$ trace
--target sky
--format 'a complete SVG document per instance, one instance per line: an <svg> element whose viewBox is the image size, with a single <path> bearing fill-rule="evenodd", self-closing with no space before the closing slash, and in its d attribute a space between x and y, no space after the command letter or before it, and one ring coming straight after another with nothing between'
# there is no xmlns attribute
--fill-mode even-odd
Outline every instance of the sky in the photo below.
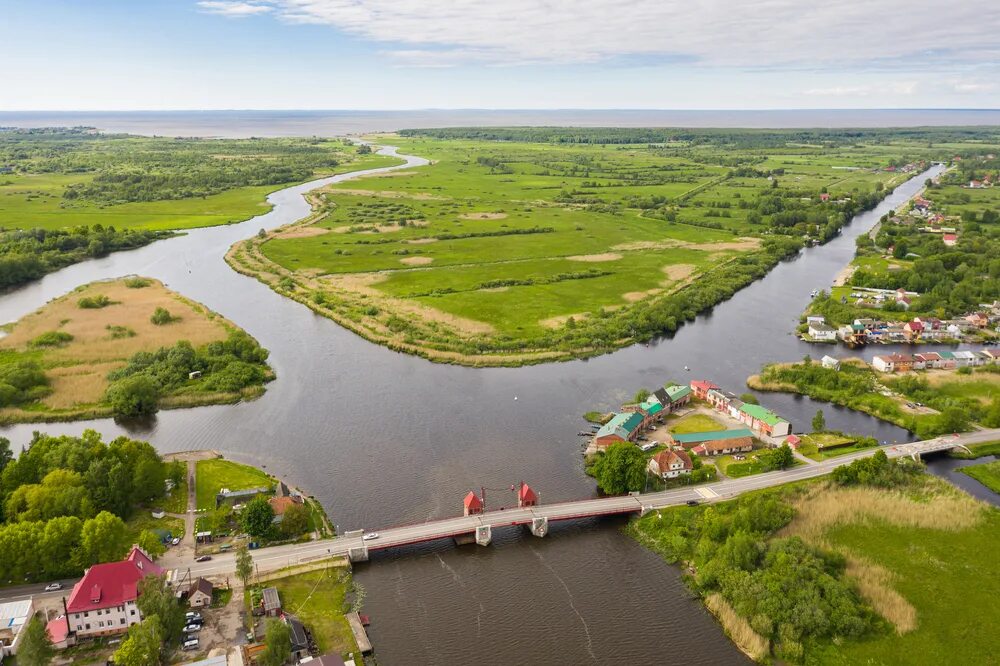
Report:
<svg viewBox="0 0 1000 666"><path fill-rule="evenodd" d="M955 0L463 0L0 0L0 110L285 109L685 109L1000 108L1000 2Z"/></svg>

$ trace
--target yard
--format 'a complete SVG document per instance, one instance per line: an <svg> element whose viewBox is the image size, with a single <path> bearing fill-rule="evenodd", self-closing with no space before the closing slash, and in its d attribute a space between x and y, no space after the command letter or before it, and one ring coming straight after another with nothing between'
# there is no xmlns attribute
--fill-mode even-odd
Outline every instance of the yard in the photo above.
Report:
<svg viewBox="0 0 1000 666"><path fill-rule="evenodd" d="M670 431L675 434L683 434L718 431L728 429L728 427L719 421L705 414L697 413L691 413L667 424Z"/></svg>
<svg viewBox="0 0 1000 666"><path fill-rule="evenodd" d="M856 444L853 438L834 433L813 433L800 436L801 442L798 452L816 461L820 461L869 448L870 446L863 444Z"/></svg>
<svg viewBox="0 0 1000 666"><path fill-rule="evenodd" d="M140 533L145 530L153 530L158 529L167 530L174 537L182 538L185 533L185 527L183 519L166 516L159 519L152 517L151 512L147 509L139 509L126 523L126 528L133 543Z"/></svg>
<svg viewBox="0 0 1000 666"><path fill-rule="evenodd" d="M186 471L179 484L174 487L166 498L160 504L159 508L169 513L183 514L187 511L188 487Z"/></svg>
<svg viewBox="0 0 1000 666"><path fill-rule="evenodd" d="M275 480L264 472L256 468L220 458L205 460L197 460L196 465L196 490L197 506L198 510L209 509L214 509L216 504L216 496L221 489L238 490L274 486Z"/></svg>
<svg viewBox="0 0 1000 666"><path fill-rule="evenodd" d="M278 589L283 611L296 616L311 630L321 654L335 651L345 657L349 653L358 653L357 645L344 614L351 609L346 599L351 587L351 575L346 567L331 567L326 569L293 575L270 581L265 585L272 585Z"/></svg>

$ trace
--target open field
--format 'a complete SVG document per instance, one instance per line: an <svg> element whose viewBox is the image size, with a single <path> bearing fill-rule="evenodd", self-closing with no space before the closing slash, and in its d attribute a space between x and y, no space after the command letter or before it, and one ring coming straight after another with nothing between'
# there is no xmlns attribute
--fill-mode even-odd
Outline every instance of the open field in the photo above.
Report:
<svg viewBox="0 0 1000 666"><path fill-rule="evenodd" d="M351 585L351 574L347 567L330 567L323 569L276 579L271 582L278 590L283 610L299 618L312 632L321 654L336 653L345 658L348 653L358 653L358 648L343 612L350 610L345 600Z"/></svg>
<svg viewBox="0 0 1000 666"><path fill-rule="evenodd" d="M221 489L225 488L232 491L249 489L259 487L268 487L274 485L274 479L264 472L256 468L250 466L220 458L200 460L196 461L196 509L214 509L216 505L216 496Z"/></svg>
<svg viewBox="0 0 1000 666"><path fill-rule="evenodd" d="M962 468L959 471L975 479L995 493L1000 493L1000 461L995 461Z"/></svg>
<svg viewBox="0 0 1000 666"><path fill-rule="evenodd" d="M125 279L91 283L52 301L9 327L9 334L0 340L0 371L13 372L24 364L35 364L45 376L44 386L23 401L9 400L0 411L0 422L67 420L108 415L112 412L106 401L105 392L110 383L109 374L125 367L136 354L170 347L183 340L198 348L210 343L225 341L237 328L232 323L169 290L157 281ZM206 385L206 379L193 379L161 396L163 406L205 404L228 402L251 396L253 391L221 391ZM152 316L159 308L168 312L172 319L164 325L153 324Z"/></svg>
<svg viewBox="0 0 1000 666"><path fill-rule="evenodd" d="M439 361L479 365L513 365L596 354L672 331L688 319L766 273L776 262L801 248L801 237L827 239L859 208L872 205L906 176L881 170L894 149L902 154L917 147L776 145L740 147L679 142L662 145L581 145L525 142L512 143L418 137L388 138L405 152L431 158L432 164L381 178L330 187L315 197L314 216L264 237L233 246L227 258L231 264L371 340ZM840 199L820 202L821 190Z"/></svg>
<svg viewBox="0 0 1000 666"><path fill-rule="evenodd" d="M682 417L676 420L672 420L668 422L669 429L672 433L681 434L707 432L726 430L727 426L706 414L694 413Z"/></svg>
<svg viewBox="0 0 1000 666"><path fill-rule="evenodd" d="M212 226L241 221L270 210L266 195L289 184L353 170L398 163L398 159L375 155L358 155L354 147L337 140L283 139L178 139L49 131L0 134L0 162L13 171L0 175L0 229L59 229L96 224L123 229L165 230Z"/></svg>

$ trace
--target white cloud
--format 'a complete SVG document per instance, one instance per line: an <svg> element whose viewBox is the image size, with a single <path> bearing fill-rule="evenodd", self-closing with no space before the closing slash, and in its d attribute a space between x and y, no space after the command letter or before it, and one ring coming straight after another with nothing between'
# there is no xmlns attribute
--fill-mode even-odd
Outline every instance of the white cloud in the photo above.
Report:
<svg viewBox="0 0 1000 666"><path fill-rule="evenodd" d="M961 94L978 94L991 92L997 89L996 84L976 81L955 81L951 83L953 91Z"/></svg>
<svg viewBox="0 0 1000 666"><path fill-rule="evenodd" d="M268 5L283 21L327 25L381 43L399 46L391 51L397 60L438 66L469 61L568 63L592 63L620 57L679 58L706 65L746 67L845 67L915 65L946 67L961 63L991 63L999 61L1000 4L957 0L944 4L927 0L755 0L546 0L259 0L255 2L200 2L204 5L233 6L217 13L262 13Z"/></svg>
<svg viewBox="0 0 1000 666"><path fill-rule="evenodd" d="M200 10L206 13L216 14L236 18L268 13L272 12L274 7L268 4L262 4L258 2L246 2L234 0L200 0L197 4Z"/></svg>

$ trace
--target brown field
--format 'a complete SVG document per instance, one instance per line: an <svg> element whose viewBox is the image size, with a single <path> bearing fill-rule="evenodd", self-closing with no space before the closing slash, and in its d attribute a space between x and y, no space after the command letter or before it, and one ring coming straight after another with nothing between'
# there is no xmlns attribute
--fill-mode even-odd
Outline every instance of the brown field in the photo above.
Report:
<svg viewBox="0 0 1000 666"><path fill-rule="evenodd" d="M567 256L566 259L573 261L586 262L601 262L616 261L622 258L622 254L612 253L609 252L600 254Z"/></svg>
<svg viewBox="0 0 1000 666"><path fill-rule="evenodd" d="M495 212L481 212L477 213L467 213L459 215L459 219L474 220L493 220L504 219L508 217L507 213Z"/></svg>
<svg viewBox="0 0 1000 666"><path fill-rule="evenodd" d="M281 231L275 234L275 237L286 239L312 237L330 233L330 229L316 226L305 226L297 225L288 228L287 230Z"/></svg>
<svg viewBox="0 0 1000 666"><path fill-rule="evenodd" d="M762 661L769 653L769 641L753 630L748 621L738 614L719 593L714 593L707 596L704 600L706 606L719 621L726 633L739 649L755 661Z"/></svg>
<svg viewBox="0 0 1000 666"><path fill-rule="evenodd" d="M422 266L427 265L432 263L434 259L430 257L409 257L400 260L400 263L410 266Z"/></svg>
<svg viewBox="0 0 1000 666"><path fill-rule="evenodd" d="M227 337L233 325L223 318L179 296L154 280L145 288L134 289L126 287L123 280L90 283L53 301L15 323L8 336L0 340L0 350L28 351L31 340L46 332L59 331L72 335L74 339L60 347L48 348L41 352L41 362L51 382L52 393L41 401L51 409L63 410L98 403L108 384L107 373L125 364L128 358L140 351L153 351L185 339L196 347ZM101 309L83 309L78 306L79 298L106 295L113 303ZM171 323L160 326L152 324L150 317L157 307L165 307L176 319ZM107 326L123 326L135 332L131 337L113 338Z"/></svg>

